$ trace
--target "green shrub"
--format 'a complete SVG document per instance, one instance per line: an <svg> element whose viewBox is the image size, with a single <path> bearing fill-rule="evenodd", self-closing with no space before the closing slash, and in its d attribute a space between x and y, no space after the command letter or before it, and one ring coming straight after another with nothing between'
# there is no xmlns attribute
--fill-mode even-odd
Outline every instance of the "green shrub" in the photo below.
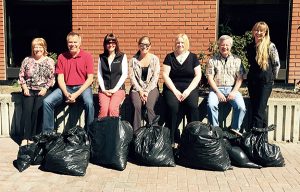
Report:
<svg viewBox="0 0 300 192"><path fill-rule="evenodd" d="M48 55L48 57L52 58L54 61L56 65L57 62L57 56L58 58L57 53L51 52L49 52Z"/></svg>
<svg viewBox="0 0 300 192"><path fill-rule="evenodd" d="M246 31L244 35L240 36L236 35L231 35L231 36L233 39L233 45L231 51L234 54L240 57L241 59L241 61L246 71L247 69L248 71L249 67L248 60L246 56L246 52L245 50L246 46L252 42L252 36L251 31ZM206 56L210 57L219 52L218 51L217 41L215 41L210 43L208 48L209 54ZM200 55L204 53L202 51L199 55L199 59L200 57ZM206 57L204 56L202 55L202 57Z"/></svg>

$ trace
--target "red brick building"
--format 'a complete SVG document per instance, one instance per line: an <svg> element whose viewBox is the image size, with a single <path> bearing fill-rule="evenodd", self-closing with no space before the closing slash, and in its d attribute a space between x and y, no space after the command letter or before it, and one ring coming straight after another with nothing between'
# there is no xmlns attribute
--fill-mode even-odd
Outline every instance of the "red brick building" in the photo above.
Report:
<svg viewBox="0 0 300 192"><path fill-rule="evenodd" d="M174 46L174 37L179 33L185 33L189 36L191 45L190 50L198 54L201 52L207 53L209 43L216 40L218 32L220 4L232 3L230 0L186 0L182 1L176 0L145 0L141 1L137 0L60 0L0 0L0 80L7 80L14 76L21 61L16 59L23 52L30 54L30 42L33 36L43 34L41 31L45 31L49 52L58 47L62 50L65 49L65 38L67 31L72 30L81 33L83 40L82 48L92 53L95 61L95 72L96 74L98 55L103 51L102 42L104 37L107 33L112 32L118 36L121 50L127 54L129 58L137 51L137 42L138 38L144 35L150 36L152 40L152 52L158 56L162 62L166 54L172 51ZM284 80L289 83L293 83L295 79L300 81L300 0L289 0L288 6L286 26L289 26L287 33L288 38L287 42L286 63L286 67ZM24 31L16 25L21 25L26 29L25 23L31 25L31 30L27 29ZM265 0L267 6L279 1ZM41 10L37 15L30 17L30 10L34 12ZM28 22L23 21L18 24L18 21L28 17ZM68 23L64 24L59 21L66 19ZM42 9L33 9L34 6L38 6ZM49 23L50 29L44 29ZM26 5L29 11L21 12L26 9ZM12 38L16 43L11 43ZM15 47L21 47L20 51ZM15 39L20 36L18 41ZM27 38L27 41L21 41ZM251 0L247 0L250 4ZM58 44L56 41L60 40Z"/></svg>

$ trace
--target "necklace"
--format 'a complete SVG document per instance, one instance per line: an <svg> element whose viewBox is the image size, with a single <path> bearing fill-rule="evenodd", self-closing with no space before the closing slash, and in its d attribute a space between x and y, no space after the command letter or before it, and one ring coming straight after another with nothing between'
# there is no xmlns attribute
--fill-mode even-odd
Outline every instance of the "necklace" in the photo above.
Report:
<svg viewBox="0 0 300 192"><path fill-rule="evenodd" d="M188 52L183 52L179 55L180 54L176 53L177 56L176 57L177 61L181 64L185 61L186 57L186 53Z"/></svg>

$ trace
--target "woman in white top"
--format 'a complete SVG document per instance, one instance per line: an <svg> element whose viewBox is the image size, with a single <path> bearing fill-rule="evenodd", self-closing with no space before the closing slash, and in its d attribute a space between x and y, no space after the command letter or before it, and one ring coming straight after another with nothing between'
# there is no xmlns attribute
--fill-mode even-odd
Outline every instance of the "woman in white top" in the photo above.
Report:
<svg viewBox="0 0 300 192"><path fill-rule="evenodd" d="M98 68L98 79L100 88L98 94L99 98L99 102L100 108L98 118L109 116L119 116L119 111L120 105L125 98L125 88L124 83L127 77L128 73L128 64L126 54L120 52L119 48L119 44L116 36L112 33L105 35L103 43L104 53L100 54Z"/></svg>

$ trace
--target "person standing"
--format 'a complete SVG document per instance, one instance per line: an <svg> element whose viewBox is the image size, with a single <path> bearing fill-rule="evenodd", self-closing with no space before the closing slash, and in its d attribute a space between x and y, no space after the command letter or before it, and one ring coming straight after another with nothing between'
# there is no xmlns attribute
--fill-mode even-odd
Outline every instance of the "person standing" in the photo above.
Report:
<svg viewBox="0 0 300 192"><path fill-rule="evenodd" d="M231 124L231 131L235 132L236 134L241 135L240 131L243 120L246 113L246 108L243 97L239 91L238 91L242 83L243 79L244 69L241 63L241 59L235 55L231 53L231 48L233 44L233 40L230 36L226 35L222 35L218 41L219 52L212 57L208 62L206 69L206 74L210 88L208 99L207 107L208 115L208 120L211 125L215 126L219 126L218 114L219 110L218 106L220 102L228 102L232 105L233 109L233 116Z"/></svg>
<svg viewBox="0 0 300 192"><path fill-rule="evenodd" d="M47 56L47 45L46 41L42 38L34 38L31 43L31 56L25 58L22 63L19 74L19 83L22 89L22 114L20 124L21 128L24 129L24 134L21 146L32 143L32 137L38 133L38 129L41 125L39 119L39 115L42 114L42 103L44 98L50 93L49 89L54 85L55 81L54 73L55 71L55 65L54 60Z"/></svg>
<svg viewBox="0 0 300 192"><path fill-rule="evenodd" d="M187 34L178 34L175 39L175 50L167 55L166 56L163 63L163 78L164 82L163 89L163 94L165 101L167 105L169 118L168 125L171 131L170 131L172 147L176 148L175 143L178 143L180 138L178 126L182 117L182 111L187 111L188 122L197 121L199 120L198 102L199 97L198 88L197 90L201 77L201 68L197 55L189 51L189 40Z"/></svg>
<svg viewBox="0 0 300 192"><path fill-rule="evenodd" d="M134 112L133 127L134 131L141 127L141 111L143 104L146 108L149 122L150 122L155 118L155 113L154 108L157 101L159 97L158 82L160 70L160 62L158 57L150 52L151 46L151 42L149 36L144 36L139 39L138 44L139 50L133 57L129 62L129 75L131 82L130 98L131 98L134 108Z"/></svg>
<svg viewBox="0 0 300 192"><path fill-rule="evenodd" d="M56 107L64 102L68 104L73 104L77 102L79 98L82 98L84 104L85 114L85 129L87 130L92 123L94 119L94 110L93 97L91 85L93 82L94 71L93 64L93 58L91 54L81 49L81 37L78 33L70 32L67 36L67 43L68 51L59 55L56 68L57 79L59 88L55 89L51 94L44 99L43 106L43 132L52 132L54 129L54 111Z"/></svg>
<svg viewBox="0 0 300 192"><path fill-rule="evenodd" d="M108 116L112 116L117 117L120 113L120 106L125 98L125 87L124 83L127 77L128 73L128 63L126 54L120 52L119 45L117 38L113 33L110 33L105 36L103 43L104 53L100 54L98 68L98 80L100 88L98 93L100 110L99 111L98 118L102 118Z"/></svg>
<svg viewBox="0 0 300 192"><path fill-rule="evenodd" d="M248 61L250 66L249 71L247 76L248 84L248 88L252 110L252 123L251 127L264 128L268 126L267 122L266 109L268 100L272 91L272 87L276 78L277 78L280 67L280 62L278 52L276 48L275 44L270 41L269 28L265 22L261 21L255 24L252 29L253 42L246 47Z"/></svg>

